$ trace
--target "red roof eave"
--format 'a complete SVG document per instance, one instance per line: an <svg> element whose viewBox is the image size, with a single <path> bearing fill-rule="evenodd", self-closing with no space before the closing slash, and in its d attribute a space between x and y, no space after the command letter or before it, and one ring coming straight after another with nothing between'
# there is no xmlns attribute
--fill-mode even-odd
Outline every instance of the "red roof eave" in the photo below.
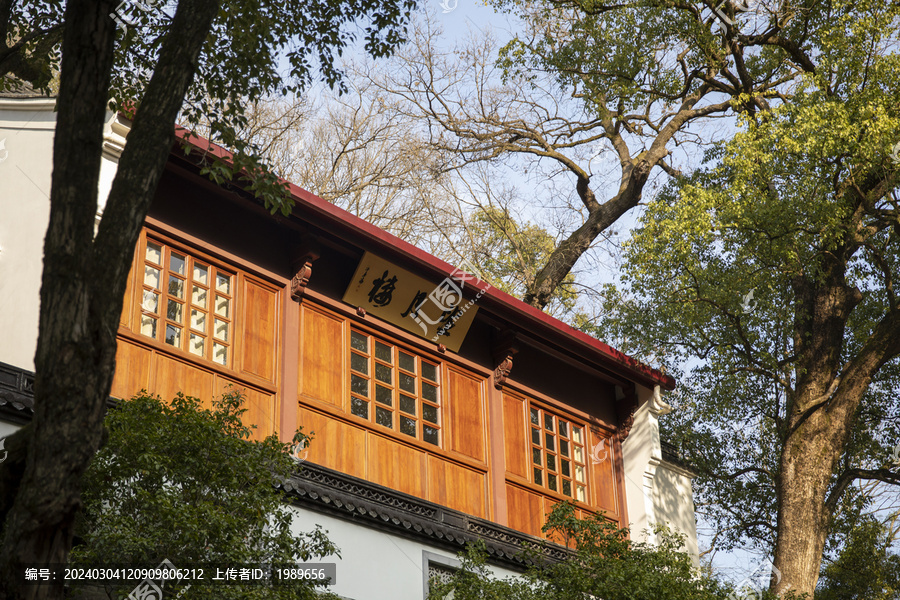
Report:
<svg viewBox="0 0 900 600"><path fill-rule="evenodd" d="M528 331L570 349L588 353L588 357L608 367L618 367L624 369L632 379L650 387L658 385L667 390L674 390L676 383L674 378L631 357L496 288L490 287L480 299L496 311L511 316ZM312 213L321 219L386 249L408 256L414 261L443 276L448 276L457 271L455 267L417 247L288 181L283 180L295 202L295 207ZM184 128L176 127L176 135L181 141L201 151L230 162L232 153L202 137L192 135Z"/></svg>

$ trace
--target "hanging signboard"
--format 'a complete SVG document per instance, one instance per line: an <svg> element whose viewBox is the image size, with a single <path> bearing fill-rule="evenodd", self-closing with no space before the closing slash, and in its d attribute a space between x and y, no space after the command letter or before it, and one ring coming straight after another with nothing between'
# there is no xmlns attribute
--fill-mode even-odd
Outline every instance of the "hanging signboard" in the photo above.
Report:
<svg viewBox="0 0 900 600"><path fill-rule="evenodd" d="M459 269L437 284L428 281L379 257L367 252L360 262L343 298L344 302L363 308L369 313L423 338L444 345L452 351L458 351L477 312L476 302L490 286ZM464 297L464 290L469 298Z"/></svg>

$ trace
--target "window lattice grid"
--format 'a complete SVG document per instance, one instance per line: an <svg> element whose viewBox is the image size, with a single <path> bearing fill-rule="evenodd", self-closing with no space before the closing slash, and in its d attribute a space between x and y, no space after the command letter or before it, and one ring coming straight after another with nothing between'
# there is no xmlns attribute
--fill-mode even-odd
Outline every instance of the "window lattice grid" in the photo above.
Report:
<svg viewBox="0 0 900 600"><path fill-rule="evenodd" d="M533 483L583 502L587 502L587 476L584 428L537 407L531 406L529 428Z"/></svg>
<svg viewBox="0 0 900 600"><path fill-rule="evenodd" d="M440 445L440 371L439 366L401 348L359 331L350 330L350 367L351 413L382 426L435 445Z"/></svg>
<svg viewBox="0 0 900 600"><path fill-rule="evenodd" d="M429 592L433 591L435 587L448 584L452 581L457 571L458 570L438 564L429 561L428 566L428 586ZM443 600L453 600L455 595L454 591L451 591L443 597Z"/></svg>
<svg viewBox="0 0 900 600"><path fill-rule="evenodd" d="M148 239L144 246L141 302L140 333L182 350L225 366L230 365L234 314L234 276L210 264L155 240Z"/></svg>

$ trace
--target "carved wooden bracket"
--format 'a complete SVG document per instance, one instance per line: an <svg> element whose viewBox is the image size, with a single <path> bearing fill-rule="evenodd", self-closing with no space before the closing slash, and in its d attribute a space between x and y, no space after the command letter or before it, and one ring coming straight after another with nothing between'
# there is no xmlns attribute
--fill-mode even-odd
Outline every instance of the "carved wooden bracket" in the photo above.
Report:
<svg viewBox="0 0 900 600"><path fill-rule="evenodd" d="M514 354L509 354L502 360L495 370L494 375L494 384L497 389L501 389L506 382L513 366L513 360Z"/></svg>
<svg viewBox="0 0 900 600"><path fill-rule="evenodd" d="M616 386L616 410L619 423L619 429L618 434L620 442L624 442L628 436L634 424L634 419L638 404L637 395L633 389L628 395L622 393L621 389Z"/></svg>
<svg viewBox="0 0 900 600"><path fill-rule="evenodd" d="M514 333L508 330L501 332L493 346L493 354L496 367L494 373L494 384L496 389L501 389L506 382L511 372L513 365L513 360L519 349L517 341Z"/></svg>
<svg viewBox="0 0 900 600"><path fill-rule="evenodd" d="M317 241L310 236L303 239L300 248L295 255L297 257L292 261L295 273L291 281L291 299L297 302L301 302L312 273L312 263L319 258L320 253Z"/></svg>
<svg viewBox="0 0 900 600"><path fill-rule="evenodd" d="M629 435L634 423L634 418L638 403L634 402L629 410L619 413L620 427L619 435L620 441L624 441Z"/></svg>
<svg viewBox="0 0 900 600"><path fill-rule="evenodd" d="M294 301L299 302L301 301L310 277L312 273L312 261L307 259L296 272L291 281L291 297Z"/></svg>

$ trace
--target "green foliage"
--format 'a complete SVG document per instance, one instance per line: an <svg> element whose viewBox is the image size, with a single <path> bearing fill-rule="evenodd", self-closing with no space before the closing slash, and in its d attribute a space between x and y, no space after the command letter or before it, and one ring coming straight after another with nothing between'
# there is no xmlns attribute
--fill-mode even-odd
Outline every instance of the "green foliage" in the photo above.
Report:
<svg viewBox="0 0 900 600"><path fill-rule="evenodd" d="M453 600L538 600L537 590L527 578L509 578L501 580L493 577L487 564L487 552L482 541L474 544L469 544L464 552L459 555L461 566L450 579L443 581L432 579L429 583L429 593L428 600L442 600L452 594Z"/></svg>
<svg viewBox="0 0 900 600"><path fill-rule="evenodd" d="M900 138L900 57L879 45L896 27L861 13L846 13L820 25L819 42L828 71L796 81L792 101L755 120L747 119L731 141L708 152L708 167L673 183L651 202L626 249L624 287L608 290L610 319L601 329L605 335L628 342L627 350L671 368L690 371L672 398L677 410L662 423L665 435L681 444L700 473L696 498L700 510L716 524L718 547L728 548L748 542L769 550L774 542L778 504L775 485L783 449L793 431L787 426L807 373L800 359L818 333L807 326L811 314L819 308L803 294L821 288L839 268L849 288L859 290L861 300L853 307L839 336L822 345L819 353L836 351L837 365L846 365L866 347L877 328L896 308L894 285L900 275L900 204L897 197L899 164L890 157ZM889 450L900 438L900 364L895 356L887 356L868 385L832 478L852 469L876 469L888 463ZM852 529L869 500L850 487L834 518ZM850 40L868 40L865 57ZM847 39L838 35L838 26L847 31Z"/></svg>
<svg viewBox="0 0 900 600"><path fill-rule="evenodd" d="M714 60L727 60L715 46L716 39L711 33L711 22L699 19L700 3L638 2L623 4L596 2L516 2L508 0L496 0L494 4L508 11L515 5L534 23L543 23L534 39L516 38L506 46L501 56L501 66L510 74L523 74L533 69L548 70L556 75L561 85L571 88L584 99L586 106L604 116L604 105L616 107L621 112L641 111L648 101L678 97L679 93L694 92L703 82L695 78L689 89L684 90L681 66L671 58L684 52L683 60L693 67Z"/></svg>
<svg viewBox="0 0 900 600"><path fill-rule="evenodd" d="M858 353L880 319L890 311L891 293L884 273L900 274L900 239L896 227L879 221L892 210L891 186L896 186L896 170L888 156L892 140L900 140L900 115L895 104L880 95L860 107L809 92L802 101L779 110L709 157L719 165L673 185L651 203L626 252L626 291L610 294L617 316L607 324L606 333L645 344L627 349L647 357L651 353L675 366L693 361L690 376L675 397L679 410L667 420L668 434L688 447L695 465L708 476L700 479L700 502L709 506L728 546L747 536L765 545L771 544L775 518L774 479L783 442L787 397L802 374L795 372L798 344L795 328L798 305L794 284L799 279L817 281L824 277L823 259L844 243L860 216L856 198L845 193L847 181L887 178L881 193L865 208L871 227L860 250L849 260L848 281L864 292L862 301L851 316L840 348L843 363ZM867 395L845 456L849 464L864 468L883 464L900 431L896 398L890 391L900 386L896 360L884 365ZM721 468L744 473L730 479Z"/></svg>
<svg viewBox="0 0 900 600"><path fill-rule="evenodd" d="M551 234L541 227L531 223L520 224L506 209L494 207L481 207L470 216L468 225L469 235L478 242L473 258L493 286L516 297L521 297L532 290L536 276L547 262L556 247L556 241ZM550 309L555 305L565 311L573 310L578 294L574 288L575 276L570 272L555 291Z"/></svg>
<svg viewBox="0 0 900 600"><path fill-rule="evenodd" d="M584 0L549 2L538 0L491 0L498 9L517 13L529 26L530 36L515 37L502 51L500 64L509 76L533 77L535 72L550 72L585 103L586 108L605 118L613 113L621 120L628 113L642 113L647 106L656 103L650 115L672 110L681 98L702 98L710 81L717 80L719 90L732 96L733 104L754 113L752 95L776 102L789 100L793 92L790 82L800 72L814 73L822 88L843 95L858 85L858 76L870 68L871 55L890 53L900 11L896 5L875 0L783 3L762 0L746 3L752 10L738 14L731 3L681 2L646 0L624 3ZM713 5L730 14L735 26L727 28L722 19L710 10ZM732 73L741 77L737 85Z"/></svg>
<svg viewBox="0 0 900 600"><path fill-rule="evenodd" d="M54 78L58 74L60 61L59 46L61 35L59 24L65 4L60 0L52 0L43 2L20 2L18 9L2 20L6 27L0 47L0 93L15 88L17 82L12 78L5 77L5 73L11 73L20 80L29 82L37 90L48 93L54 89Z"/></svg>
<svg viewBox="0 0 900 600"><path fill-rule="evenodd" d="M825 565L816 594L816 600L893 600L900 596L900 555L890 552L890 544L884 527L878 522L870 518L851 530L847 535L840 553L834 561Z"/></svg>
<svg viewBox="0 0 900 600"><path fill-rule="evenodd" d="M291 513L275 483L291 475L296 468L288 453L290 447L271 436L262 441L249 441L251 429L241 423L243 397L232 388L215 401L213 410L202 409L197 399L179 395L168 406L155 397L142 395L121 403L105 418L110 440L94 458L84 479L84 509L79 531L84 543L72 549L71 564L156 566L166 558L179 569L204 564L227 567L251 564L311 561L337 552L320 529L299 535L291 531ZM304 586L212 586L204 588L194 585L181 596L184 600L212 598L316 598L312 589ZM293 442L304 443L310 439L298 430Z"/></svg>
<svg viewBox="0 0 900 600"><path fill-rule="evenodd" d="M236 153L230 163L211 156L205 172L216 182L241 181L274 211L290 212L286 185L267 169L260 149L237 135L247 122L246 109L265 97L299 94L314 80L317 71L329 85L343 88L339 57L362 38L365 51L372 57L384 57L403 40L411 12L416 8L417 0L331 0L318 2L226 0L222 2L198 61L194 82L185 98L180 122L191 131L203 124L209 128L211 139ZM161 47L172 27L175 13L184 13L189 20L196 8L190 0L113 3L118 39L110 93L110 109L136 113L149 80L156 69ZM56 0L35 2L13 3L0 9L9 39L22 38L23 47L9 54L0 51L0 91L12 83L1 77L10 71L46 90L57 70L65 4ZM19 55L27 58L27 69L14 61Z"/></svg>
<svg viewBox="0 0 900 600"><path fill-rule="evenodd" d="M733 589L702 574L694 567L689 556L680 551L684 540L662 528L657 531L658 542L656 546L632 543L627 537L628 532L608 522L598 513L582 520L576 517L574 507L568 503L559 503L550 513L544 529L555 539L568 543L574 549L569 559L555 563L548 563L536 553L528 557L537 564L521 577L498 580L491 577L486 565L486 554L482 548L474 547L461 557L463 566L450 582L442 583L433 581L429 600L440 600L452 591L456 600L491 600L505 598L517 600L581 600L592 597L615 600L725 600Z"/></svg>

